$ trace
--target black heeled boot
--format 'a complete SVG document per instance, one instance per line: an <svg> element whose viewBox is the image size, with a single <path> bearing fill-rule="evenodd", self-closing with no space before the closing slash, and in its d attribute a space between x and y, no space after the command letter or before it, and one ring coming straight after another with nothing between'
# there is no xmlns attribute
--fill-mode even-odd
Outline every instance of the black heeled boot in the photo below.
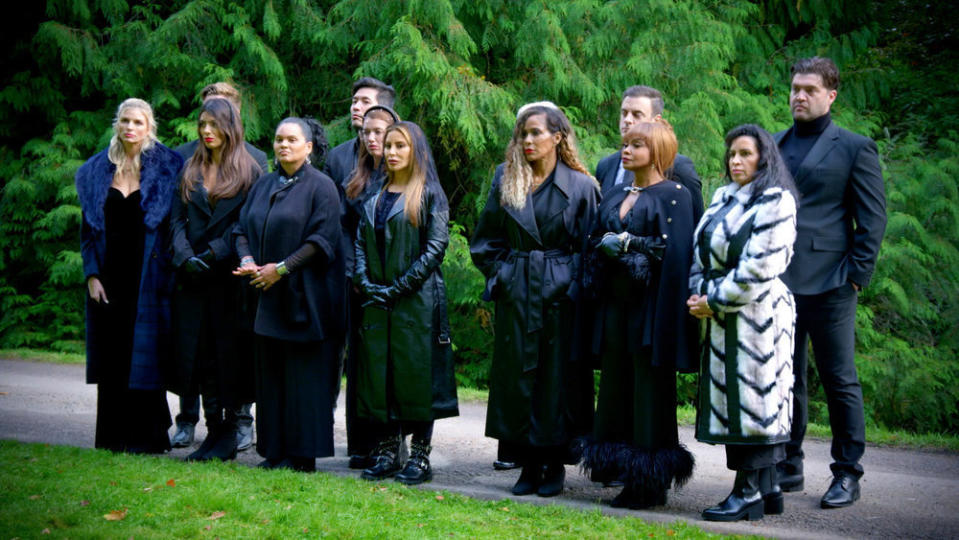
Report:
<svg viewBox="0 0 959 540"><path fill-rule="evenodd" d="M399 436L393 436L386 439L379 444L374 452L374 464L363 471L361 478L373 481L380 480L394 476L401 468L398 452L399 448Z"/></svg>
<svg viewBox="0 0 959 540"><path fill-rule="evenodd" d="M543 464L535 461L531 461L524 464L518 480L513 487L511 491L514 495L520 496L529 495L536 492L542 483L543 475Z"/></svg>
<svg viewBox="0 0 959 540"><path fill-rule="evenodd" d="M725 522L736 521L743 519L750 520L755 520L763 518L763 498L759 489L759 470L737 471L736 478L732 492L720 503L703 511L701 516L708 521L721 521Z"/></svg>
<svg viewBox="0 0 959 540"><path fill-rule="evenodd" d="M563 490L565 482L565 466L560 462L552 462L544 466L543 471L543 478L541 483L537 490L538 497L552 497L560 494Z"/></svg>
<svg viewBox="0 0 959 540"><path fill-rule="evenodd" d="M224 422L221 417L217 417L212 414L206 418L207 433L206 437L197 450L193 452L186 457L186 461L195 461L200 462L212 459L209 455L218 442L220 433L224 430Z"/></svg>
<svg viewBox="0 0 959 540"><path fill-rule="evenodd" d="M400 482L407 485L415 485L431 481L433 474L429 459L429 455L431 451L431 445L422 442L413 440L410 446L410 456L403 469L396 477L396 481Z"/></svg>
<svg viewBox="0 0 959 540"><path fill-rule="evenodd" d="M760 490L763 499L764 513L770 515L777 515L784 513L784 499L783 492L779 485L777 477L777 471L775 465L759 470L759 482Z"/></svg>

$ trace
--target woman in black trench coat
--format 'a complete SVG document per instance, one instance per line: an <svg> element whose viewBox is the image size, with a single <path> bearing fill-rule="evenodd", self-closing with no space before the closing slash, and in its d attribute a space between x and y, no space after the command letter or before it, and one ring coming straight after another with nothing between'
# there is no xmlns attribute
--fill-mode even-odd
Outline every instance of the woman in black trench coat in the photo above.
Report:
<svg viewBox="0 0 959 540"><path fill-rule="evenodd" d="M175 366L171 387L177 393L191 395L203 394L208 435L199 448L188 456L187 460L234 459L237 451L237 420L235 412L240 404L252 402L252 329L250 323L250 295L241 278L231 275L237 262L231 235L248 191L262 170L246 149L239 113L227 99L214 98L204 102L198 117L197 133L201 143L186 164L181 176L179 197L173 203L171 222L173 262L178 268L173 303L175 339Z"/></svg>
<svg viewBox="0 0 959 540"><path fill-rule="evenodd" d="M427 482L433 477L429 459L434 420L458 414L449 325L446 310L446 291L440 267L448 244L448 202L438 179L429 146L421 129L412 122L399 122L386 129L383 157L387 164L387 180L382 189L365 204L357 232L355 282L365 298L357 352L357 414L376 423L380 435L374 463L363 472L363 479L376 480L395 475L400 467L398 445L403 433L412 433L409 461L395 479L409 485Z"/></svg>
<svg viewBox="0 0 959 540"><path fill-rule="evenodd" d="M178 154L158 142L152 108L143 100L131 98L120 104L113 127L114 133L108 148L90 158L76 173L76 186L83 213L81 230L83 267L88 289L86 312L87 383L97 383L97 415L95 447L137 453L159 453L171 449L167 431L171 421L166 399L164 373L169 367L170 346L170 296L172 285L172 267L169 256L169 210L182 160Z"/></svg>
<svg viewBox="0 0 959 540"><path fill-rule="evenodd" d="M634 174L634 183L606 196L601 205L593 237L599 253L590 257L591 292L596 294L597 309L594 319L594 350L599 356L602 370L595 423L595 440L584 449L583 467L596 481L623 481L624 489L612 502L613 507L643 508L665 504L667 491L672 484L681 485L692 475L693 457L678 441L676 410L676 372L696 370L698 355L698 333L695 320L686 313L687 283L692 254L693 206L689 189L664 177L675 156L678 146L672 130L665 122L636 124L623 137L622 166Z"/></svg>
<svg viewBox="0 0 959 540"><path fill-rule="evenodd" d="M315 457L333 456L333 434L332 393L338 382L338 354L345 335L345 312L343 278L345 272L338 192L332 180L312 166L308 160L322 161L326 148L325 134L318 122L290 117L280 122L275 132L274 149L280 169L260 178L250 191L235 231L236 248L242 264L233 273L250 278L250 284L260 291L254 326L256 345L254 355L257 410L257 452L266 459L259 466L266 468L287 467L303 471L315 471Z"/></svg>
<svg viewBox="0 0 959 540"><path fill-rule="evenodd" d="M506 164L493 179L487 203L481 214L470 245L473 261L488 279L483 299L495 301L495 345L491 373L486 435L500 440L500 445L524 467L511 492L518 495L557 496L563 489L570 444L575 438L590 432L592 417L592 368L579 353L577 325L581 255L594 216L599 195L598 185L578 159L572 127L563 113L553 106L530 106L518 116L506 155Z"/></svg>

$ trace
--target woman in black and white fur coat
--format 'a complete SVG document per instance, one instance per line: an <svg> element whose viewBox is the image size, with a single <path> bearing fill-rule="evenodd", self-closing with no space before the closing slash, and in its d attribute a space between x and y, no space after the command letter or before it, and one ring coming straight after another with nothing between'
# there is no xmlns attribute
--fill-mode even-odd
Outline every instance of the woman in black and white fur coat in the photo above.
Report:
<svg viewBox="0 0 959 540"><path fill-rule="evenodd" d="M702 366L696 436L702 442L726 444L727 467L737 472L733 490L723 502L702 512L705 520L726 521L758 518L783 511L783 497L775 478L775 464L784 457L784 442L789 440L792 406L792 364L795 309L792 295L780 278L791 260L796 233L796 188L773 139L764 129L754 125L741 125L726 134L728 184L718 189L695 231L695 243L688 304L691 315L709 321L709 360Z"/></svg>

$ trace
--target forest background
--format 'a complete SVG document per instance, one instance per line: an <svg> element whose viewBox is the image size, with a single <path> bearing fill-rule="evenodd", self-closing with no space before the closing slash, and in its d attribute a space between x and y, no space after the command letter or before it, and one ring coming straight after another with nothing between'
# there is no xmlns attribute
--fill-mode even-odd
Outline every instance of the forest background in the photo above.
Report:
<svg viewBox="0 0 959 540"><path fill-rule="evenodd" d="M837 124L877 140L883 165L889 222L873 282L862 294L857 314L857 359L870 424L921 432L959 433L959 144L959 98L956 93L959 38L949 3L918 0L839 1L835 0L678 0L559 1L459 0L284 0L128 2L123 0L54 0L22 3L0 23L3 61L0 117L0 348L29 347L78 352L83 351L83 280L79 249L80 211L72 177L82 161L107 145L116 104L134 95L154 105L161 141L172 147L196 137L197 92L208 83L229 79L244 91L243 114L248 140L271 154L272 128L284 115L313 115L326 125L331 146L352 137L348 113L351 81L369 74L397 87L399 114L425 127L452 207L453 238L445 263L460 382L484 387L492 348L491 307L479 300L483 280L470 263L466 240L485 199L493 167L502 160L518 105L546 98L559 104L574 123L583 157L590 167L618 146L617 118L621 92L633 83L658 87L667 98L665 117L675 126L682 153L691 156L703 180L706 201L723 181L723 134L733 126L752 121L772 132L789 127L788 94L789 66L797 57L831 56L841 68L842 82L832 115ZM812 382L811 420L825 422L827 412L819 384ZM691 403L696 378L687 375L679 381L680 398Z"/></svg>

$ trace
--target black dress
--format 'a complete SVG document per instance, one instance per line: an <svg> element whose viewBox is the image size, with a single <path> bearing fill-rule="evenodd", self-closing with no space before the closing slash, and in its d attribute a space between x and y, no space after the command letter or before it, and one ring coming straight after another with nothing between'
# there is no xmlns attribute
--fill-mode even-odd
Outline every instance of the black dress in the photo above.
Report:
<svg viewBox="0 0 959 540"><path fill-rule="evenodd" d="M125 198L119 190L110 187L104 208L106 252L99 278L106 292L109 303L101 304L89 300L92 309L97 310L103 322L101 328L111 329L111 338L102 341L106 350L102 356L101 376L98 385L97 419L95 447L117 451L155 453L170 450L168 429L172 423L167 404L165 390L136 390L129 387L133 341L142 266L145 229L140 190L135 191Z"/></svg>

